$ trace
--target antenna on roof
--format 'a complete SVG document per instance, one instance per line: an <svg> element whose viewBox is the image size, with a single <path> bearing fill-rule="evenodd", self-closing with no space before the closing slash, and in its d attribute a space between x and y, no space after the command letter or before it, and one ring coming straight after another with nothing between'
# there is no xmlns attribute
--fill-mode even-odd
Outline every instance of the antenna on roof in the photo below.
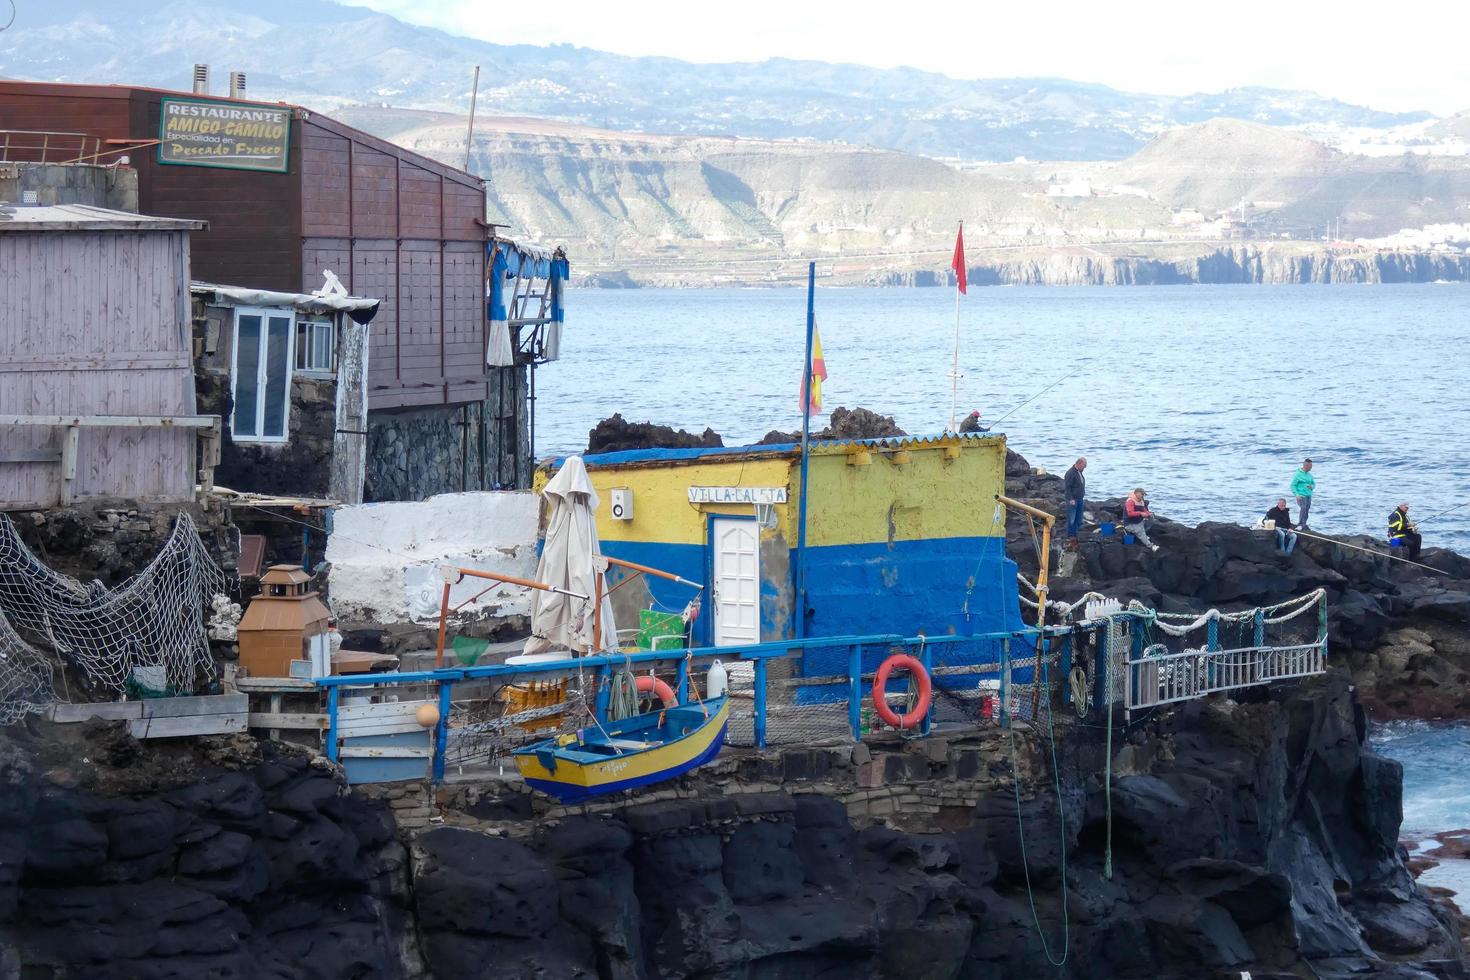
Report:
<svg viewBox="0 0 1470 980"><path fill-rule="evenodd" d="M463 170L469 173L472 147L473 132L480 68L477 64L474 69L472 88L472 94L468 126L465 159Z"/></svg>

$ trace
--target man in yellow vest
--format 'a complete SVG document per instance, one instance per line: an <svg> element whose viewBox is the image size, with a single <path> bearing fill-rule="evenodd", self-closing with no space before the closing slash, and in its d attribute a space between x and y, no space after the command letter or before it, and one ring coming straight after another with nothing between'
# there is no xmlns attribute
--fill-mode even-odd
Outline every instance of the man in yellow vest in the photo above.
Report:
<svg viewBox="0 0 1470 980"><path fill-rule="evenodd" d="M1408 551L1408 559L1418 561L1422 542L1422 538L1415 525L1408 520L1409 505L1401 502L1390 515L1388 525L1388 539L1391 547L1406 547Z"/></svg>

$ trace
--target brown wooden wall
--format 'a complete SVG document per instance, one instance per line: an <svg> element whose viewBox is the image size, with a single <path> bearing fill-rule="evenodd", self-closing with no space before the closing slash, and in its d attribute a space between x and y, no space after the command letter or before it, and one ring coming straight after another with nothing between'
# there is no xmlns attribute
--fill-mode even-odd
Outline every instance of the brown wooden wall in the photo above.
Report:
<svg viewBox="0 0 1470 980"><path fill-rule="evenodd" d="M374 409L464 402L486 398L484 278L486 230L484 184L474 177L308 111L294 112L288 173L275 174L158 164L152 147L129 154L139 173L139 204L143 213L202 219L211 226L193 237L194 279L286 291L310 291L321 285L323 269L332 269L352 293L384 300L371 329L369 404ZM161 98L188 94L118 86L85 86L0 82L0 128L85 132L107 138L157 139Z"/></svg>

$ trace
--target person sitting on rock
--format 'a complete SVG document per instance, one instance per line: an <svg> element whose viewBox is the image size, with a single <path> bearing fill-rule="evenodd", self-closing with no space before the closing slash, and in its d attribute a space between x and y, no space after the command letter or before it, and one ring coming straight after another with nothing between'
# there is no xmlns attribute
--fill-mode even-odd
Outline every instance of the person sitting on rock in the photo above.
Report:
<svg viewBox="0 0 1470 980"><path fill-rule="evenodd" d="M1125 511L1124 530L1138 541L1154 551L1159 550L1159 546L1151 541L1146 532L1153 516L1150 510L1143 488L1135 488L1125 502Z"/></svg>
<svg viewBox="0 0 1470 980"><path fill-rule="evenodd" d="M1409 560L1418 561L1423 538L1414 524L1409 521L1408 516L1409 505L1401 502L1390 515L1388 525L1388 538L1391 547L1407 547Z"/></svg>
<svg viewBox="0 0 1470 980"><path fill-rule="evenodd" d="M1291 521L1286 499L1279 498L1275 506L1266 512L1265 517L1266 521L1274 522L1275 531L1278 548L1282 553L1289 556L1292 552L1297 542L1298 536L1295 532L1295 526Z"/></svg>
<svg viewBox="0 0 1470 980"><path fill-rule="evenodd" d="M988 428L981 425L981 413L977 410L970 413L959 425L959 433L963 434L974 433L982 433L988 431Z"/></svg>

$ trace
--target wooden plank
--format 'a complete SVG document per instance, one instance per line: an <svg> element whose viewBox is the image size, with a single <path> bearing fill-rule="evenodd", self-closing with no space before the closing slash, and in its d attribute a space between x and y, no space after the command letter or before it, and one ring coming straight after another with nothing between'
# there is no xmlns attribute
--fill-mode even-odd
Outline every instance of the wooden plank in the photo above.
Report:
<svg viewBox="0 0 1470 980"><path fill-rule="evenodd" d="M59 463L62 457L60 450L31 449L23 449L6 452L0 450L0 464Z"/></svg>
<svg viewBox="0 0 1470 980"><path fill-rule="evenodd" d="M339 758L345 759L358 758L378 758L382 759L395 758L428 758L432 753L432 748L424 746L413 746L409 747L399 746L352 746L344 745L339 750Z"/></svg>
<svg viewBox="0 0 1470 980"><path fill-rule="evenodd" d="M49 720L59 723L74 723L96 718L113 720L122 719L130 720L142 717L142 701L131 701L129 702L110 702L86 704L58 703L52 706L48 712Z"/></svg>
<svg viewBox="0 0 1470 980"><path fill-rule="evenodd" d="M404 734L424 731L423 727L412 720L399 721L387 720L343 723L339 717L338 731L340 736L353 738Z"/></svg>
<svg viewBox="0 0 1470 980"><path fill-rule="evenodd" d="M420 706L435 703L429 700L389 702L360 705L342 705L339 709L339 721L350 721L364 719L380 719L404 717L412 718Z"/></svg>
<svg viewBox="0 0 1470 980"><path fill-rule="evenodd" d="M248 712L247 723L249 728L258 729L325 730L330 722L326 714L290 713Z"/></svg>
<svg viewBox="0 0 1470 980"><path fill-rule="evenodd" d="M276 691L297 692L312 692L318 690L316 685L312 680L284 677L247 677L237 676L234 681L235 687L241 691L251 693L268 693Z"/></svg>
<svg viewBox="0 0 1470 980"><path fill-rule="evenodd" d="M139 702L143 707L143 718L160 718L202 715L241 713L248 710L248 697L244 694L223 694L217 695L146 699Z"/></svg>
<svg viewBox="0 0 1470 980"><path fill-rule="evenodd" d="M193 736L242 732L247 730L247 713L243 711L229 714L216 714L145 718L129 722L130 733L138 739Z"/></svg>

